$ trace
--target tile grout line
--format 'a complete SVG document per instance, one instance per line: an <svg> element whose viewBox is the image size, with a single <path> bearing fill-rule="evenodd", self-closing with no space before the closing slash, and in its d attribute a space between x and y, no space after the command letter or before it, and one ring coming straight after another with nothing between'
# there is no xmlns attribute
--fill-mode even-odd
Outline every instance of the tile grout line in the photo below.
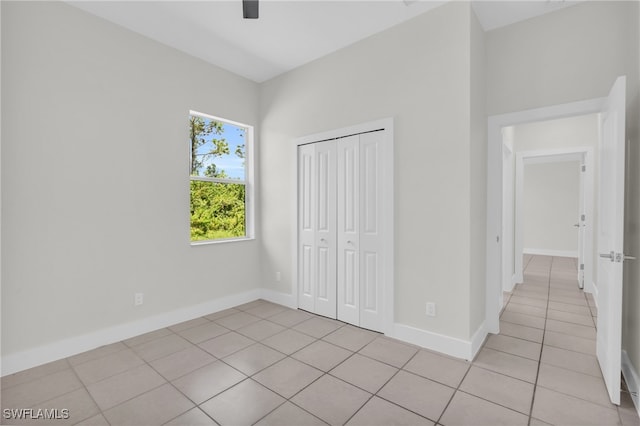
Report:
<svg viewBox="0 0 640 426"><path fill-rule="evenodd" d="M543 330L542 340L540 348L540 356L538 362L532 396L530 408L529 412L528 425L530 426L532 418L536 395L537 390L541 364L542 355L544 348L544 342L546 331L547 316L545 316L544 322L545 326ZM551 271L553 267L553 256L550 261L548 276L547 299L547 306L546 310L548 315L549 305L549 299L551 287Z"/></svg>
<svg viewBox="0 0 640 426"><path fill-rule="evenodd" d="M98 410L98 413L90 416L75 423L77 423L86 420L95 416L99 414L103 416L106 419L102 413L102 410L93 397L94 396L90 393L85 384L80 378L75 370L72 365L68 362L68 358L65 358L69 367L73 374L77 379L82 386L82 387L73 390L64 394L55 397L43 402L35 404L34 405L44 404L49 401L69 394L78 390L83 389L87 393ZM107 423L109 423L107 419Z"/></svg>
<svg viewBox="0 0 640 426"><path fill-rule="evenodd" d="M539 386L538 383L539 373L542 362L542 353L544 349L544 338L546 334L547 330L546 323L547 325L548 316L545 320L545 327L543 333L543 340L541 344L541 354L540 359L538 363L538 369L536 377L536 381L534 389L534 395L532 400L530 416L530 422L533 417L532 416L533 408L535 400L535 392ZM552 258L551 264L549 270L549 294L552 286L552 280L553 266L555 257ZM564 348L558 348L568 351L578 353L585 355L590 355L584 353ZM570 323L570 324L583 326L584 327L590 327L585 325ZM567 335L575 337L580 337L568 334ZM561 334L565 334L567 333L557 332ZM550 298L548 302L551 302ZM557 346L549 345L553 347ZM585 374L579 372L576 373ZM591 339L585 339L588 340L593 340ZM547 313L549 309L548 307ZM585 375L590 376L586 374Z"/></svg>
<svg viewBox="0 0 640 426"><path fill-rule="evenodd" d="M158 360L172 355L188 348L182 349L175 352L170 353L165 356L151 360L147 360L138 355L136 351L132 348L148 343L152 341L160 339L167 336L162 336L155 339L150 340L146 342L143 342L137 345L130 346L129 349L133 351L144 363L146 365L153 371L161 377L165 382L160 385L147 390L146 391L132 397L125 401L123 401L108 409L103 411L101 410L102 415L108 423L110 423L107 418L105 412L129 402L141 396L157 389L167 384L168 384L178 392L183 395L186 399L195 405L196 408L198 405L187 396L178 389L175 386L172 382L158 371L151 363ZM186 341L194 347L198 348L198 345L183 337L179 333L172 330L168 327L164 327L171 333L176 335ZM187 410L186 412L180 413L177 417L184 414L190 410L195 407L192 407ZM174 419L169 419L166 423ZM204 318L203 316L198 318ZM167 334L168 336L172 334Z"/></svg>
<svg viewBox="0 0 640 426"><path fill-rule="evenodd" d="M199 404L194 401L178 389L176 388L179 392L185 396L188 400L195 404L195 408L197 408L210 418L217 424L220 424L204 410L200 406L211 400L219 395L240 384L250 379L257 383L259 386L263 386L271 392L275 393L277 395L282 397L283 396L265 386L261 383L254 379L252 377L269 368L281 361L285 359L290 357L290 356L274 348L272 348L267 345L262 344L261 341L256 340L250 337L246 336L241 333L238 333L236 328L236 330L230 330L230 331L245 337L254 342L243 348L241 348L231 353L226 355L225 357L219 358L214 355L210 353L204 349L203 350L213 356L218 361L237 371L245 377L245 378L234 384L226 388L206 399ZM285 357L265 367L251 375L246 374L240 370L224 361L223 359L233 355L252 346L254 346L259 343L268 348L280 353L284 355ZM284 398L285 400L280 404L272 410L265 414L266 415L257 420L259 421L286 403L290 399ZM314 317L309 318L304 320L296 323L288 327L278 324L286 328L285 330L291 329L301 323ZM317 340L315 340L302 348L298 349L300 350L314 343L320 339L313 336L309 336ZM184 375L180 377L183 377L187 375L193 373L191 372ZM207 340L214 339L221 336L217 336ZM238 312L244 312L246 311L240 310ZM212 321L217 324L216 320ZM262 318L259 320L267 320ZM263 341L268 338L267 336ZM275 314L271 316L278 315ZM179 414L181 415L185 413ZM192 371L198 371L197 370ZM246 324L249 325L251 324ZM243 327L238 327L241 328ZM178 379L173 379L176 380Z"/></svg>
<svg viewBox="0 0 640 426"><path fill-rule="evenodd" d="M290 327L285 327L285 330L290 329L315 339L311 342L290 354L287 354L253 339L247 336L244 336L254 341L254 343L231 354L226 356L230 356L258 343L284 355L285 357L273 363L250 375L248 375L229 364L227 364L221 357L219 360L230 367L238 371L247 377L244 379L237 383L209 398L197 406L198 408L203 404L224 392L232 388L249 379L253 380L254 382L284 399L284 401L273 409L257 420L256 423L260 421L267 416L288 402L308 413L314 417L324 421L307 410L294 403L291 399L329 373L290 356L321 340L330 345L343 348L339 346L323 340L322 339L327 336L346 326L346 323L342 323L342 325L320 337L313 336L297 330L294 327L306 321L316 318L324 318L316 315L291 325ZM287 398L252 378L256 375L287 358L300 362L323 373L320 376L305 386L289 398ZM354 351L350 357L355 353Z"/></svg>
<svg viewBox="0 0 640 426"><path fill-rule="evenodd" d="M353 351L351 355L326 372L323 372L324 374L302 389L292 396L291 399L293 398L307 388L324 376L328 375L335 379L348 384L372 395L346 420L345 425L349 421L372 399L376 396L388 402L394 403L378 396L378 392L396 376L410 361L412 359L416 356L419 351L419 349L399 368L397 367L379 360L372 358L360 353L361 350L377 339L382 336L377 336L369 342L356 351ZM355 355L355 353L363 357L379 362L397 369L397 370L377 391L372 393L365 389L363 389L356 385L333 375L329 373ZM400 407L424 418L426 418L412 411L405 407ZM289 401L293 404L299 407L294 401ZM324 338L320 338L317 340L321 340ZM308 366L309 364L304 363ZM325 343L330 343L329 341ZM326 334L328 335L332 333ZM299 361L304 362L305 361Z"/></svg>
<svg viewBox="0 0 640 426"><path fill-rule="evenodd" d="M198 404L190 398L174 385L173 381L165 377L161 372L156 369L148 362L144 360L150 368L154 371L164 379L167 380L165 384L169 384L172 388L182 395L190 402L195 405L192 407L174 417L174 418L170 419L163 423L163 425L183 415L192 409L197 408L201 411L208 417L210 418L217 424L214 419L209 416L205 411L199 408L199 404ZM207 366L214 363L214 362L218 361L218 358L214 356L214 361L205 365L199 368ZM160 387L165 385L163 384L155 388L147 391L140 395L142 395ZM201 349L198 345L190 341L189 342L195 347ZM166 355L170 356L176 353L181 352L179 351ZM186 375L191 373L186 373L186 374L174 379L175 380ZM154 361L164 358L164 356L155 360ZM178 333L171 330L171 331L177 334ZM117 406L121 404L115 405ZM214 321L211 322L215 323ZM124 404L125 402L121 403ZM107 417L103 415L106 418ZM228 333L223 333L226 334Z"/></svg>
<svg viewBox="0 0 640 426"><path fill-rule="evenodd" d="M178 332L172 330L168 327L164 327L164 329L167 329L170 333L165 336L160 336L156 338L134 345L130 346L125 343L121 341L127 348L133 351L136 356L142 360L144 364L140 365L146 365L159 375L165 382L160 385L147 390L126 400L119 403L114 406L107 409L108 410L103 410L98 406L100 413L105 419L109 423L108 419L104 413L109 410L131 401L136 398L147 393L155 390L167 384L171 385L174 389L182 395L189 401L194 404L194 407L189 408L188 410L184 412L179 414L176 418L184 414L194 408L197 408L204 412L204 414L211 418L204 410L200 409L200 405L194 401L185 394L173 384L173 381L168 379L152 366L151 363L158 360L172 355L188 348L182 349L171 353L159 358L152 360L147 360L141 357L135 352L134 347L154 341L168 336L172 334L176 335L181 338L187 342L193 347L203 350L198 344L191 341L183 337L180 333L181 332L198 326L194 326ZM197 318L204 318L208 321L215 324L228 330L228 331L220 335L213 337L212 339L229 333L236 330L232 330L219 324L214 320L213 321L208 319L203 316ZM249 376L239 382L223 390L212 397L212 398L242 382L244 382ZM209 353L210 355L214 357L214 361L205 365L199 368L202 368L213 363L217 361L222 361L222 360ZM192 372L189 372L177 378L173 379L176 380ZM122 374L122 372L116 374L108 377L113 377L119 374ZM203 403L207 401L211 398L210 398L202 402ZM228 366L235 369L234 366ZM170 419L166 422L173 420L174 419ZM246 312L241 310L238 312ZM225 315L223 318L230 315ZM259 342L254 341L254 344ZM240 372L242 374L246 376L244 373ZM211 419L215 422L215 419ZM231 315L235 313L230 313ZM155 330L151 332L158 331ZM196 369L192 371L196 371ZM102 380L106 380L106 378Z"/></svg>
<svg viewBox="0 0 640 426"><path fill-rule="evenodd" d="M271 392L275 393L277 395L282 397L283 396L265 386L261 383L254 379L252 377L267 369L281 361L289 357L289 355L282 353L282 352L261 343L261 341L255 339L237 332L237 331L240 327L234 330L229 329L229 332L224 334L231 332L241 335L254 342L247 346L231 353L222 358L219 358L202 348L197 344L191 342L193 345L206 352L215 358L214 361L199 368L203 368L217 361L219 361L235 371L237 371L245 377L241 380L237 382L206 399L200 403L197 403L175 386L171 380L170 382L167 378L169 384L181 394L188 400L194 404L194 406L188 410L167 421L169 422L191 410L194 408L196 408L203 412L205 415L213 420L215 424L220 424L204 410L200 406L211 400L221 394L246 381L250 379ZM246 374L240 370L224 361L223 359L230 356L257 344L261 344L266 347L270 349L280 353L284 355L285 357L267 366L256 372L251 375ZM288 400L287 398L283 398L286 400L280 404L264 416L257 421L260 421L264 417L268 415L287 402ZM224 316L219 319L238 313L247 313L248 315L252 315L243 310L238 309L239 312L234 312ZM280 332L290 329L294 326L308 320L308 318L289 327L284 326L280 324L285 329ZM199 369L196 369L179 377L172 380L177 380L180 378L192 373ZM212 322L224 328L224 325L218 324L216 320L209 320ZM260 318L259 320L254 322L255 323L261 321L267 321L267 318ZM204 341L205 342L217 338L223 335L220 335ZM271 317L279 314L277 313L270 316ZM245 326L252 325L250 324L246 324ZM265 337L264 341L266 339L269 337ZM158 372L163 378L163 376ZM320 339L316 339L316 341ZM315 342L309 343L311 344Z"/></svg>
<svg viewBox="0 0 640 426"><path fill-rule="evenodd" d="M398 407L408 411L420 417L432 421L423 415L416 412L412 410L407 407L402 406L379 395L379 392L394 378L402 371L409 374L415 375L418 377L433 381L435 382L451 388L451 387L414 373L410 371L404 369L418 354L421 350L419 348L402 366L398 367L394 366L372 358L368 357L367 358L389 365L397 369L397 370L374 394L373 392L367 403L375 397L377 397L385 401ZM367 404L365 403L352 415L346 423L347 423ZM359 354L362 356L366 357L366 355ZM438 424L435 421L434 424Z"/></svg>
<svg viewBox="0 0 640 426"><path fill-rule="evenodd" d="M470 370L473 364L471 361L467 369L467 370L455 389L444 408L440 414L440 415L435 423L440 425L440 422L445 413L449 407L453 399L458 392L460 387L462 383L469 373Z"/></svg>
<svg viewBox="0 0 640 426"><path fill-rule="evenodd" d="M72 365L71 368L80 381L87 392L98 409L100 414L108 424L111 424L105 414L105 412L128 402L146 393L154 390L169 382L168 380L153 368L149 363L149 362L138 355L133 348L138 345L131 346L121 341L120 342L127 348L120 351L113 352L116 353L126 350L133 351L133 354L143 362L139 365L124 371L113 374L91 384L98 383L109 379L143 365L146 365L159 375L166 382L143 392L104 410L99 405L95 400L85 384L80 378ZM176 334L167 327L164 328L171 332L165 336L161 336L155 339L140 343L139 345L143 344L168 336L172 333ZM86 362L89 362L103 358L113 354L109 354ZM160 329L151 331L154 332L163 329L161 327ZM82 365L86 363L82 363L77 365Z"/></svg>
<svg viewBox="0 0 640 426"><path fill-rule="evenodd" d="M605 405L591 400L585 399L564 391L554 389L543 386L538 385L536 380L536 388L538 387L560 393L561 394L587 402L591 404L598 405L604 408L611 408L607 405ZM593 378L597 378L597 376L593 376L589 374L567 368L550 364L553 367L569 371L573 373L579 374ZM548 345L548 346L575 353L587 356L595 357L595 355L590 354L556 346ZM566 334L564 335L580 338L586 340L595 340L560 332L555 333ZM552 269L551 267L549 278L549 288L551 291L552 283ZM593 328L586 325L572 323L570 324L577 325L583 327ZM542 363L540 358L539 367ZM545 325L545 335L547 330ZM563 322L562 321L553 319L557 321ZM543 350L544 348L544 342L543 344ZM533 400L532 402L532 408L533 406Z"/></svg>
<svg viewBox="0 0 640 426"><path fill-rule="evenodd" d="M269 388L256 380L256 382L273 392L282 397L284 401L272 410L266 413L259 419L252 424L256 424L269 415L288 402L292 404L302 410L325 423L327 423L324 420L310 412L304 408L295 403L292 399L310 386L318 381L323 377L330 374L328 372L332 370L326 371L326 372L312 365L305 362L292 357L292 355L321 340L326 343L352 352L346 359L340 362L335 366L331 368L335 368L357 353L350 350L331 343L322 339L327 336L337 331L346 326L345 322L344 325L326 334L321 337L317 337L309 335L298 330L298 332L307 336L314 338L315 340L306 345L302 347L290 354L286 354L284 359L289 358L295 361L302 363L307 366L311 368L315 369L321 372L322 374L296 392L288 398L281 395L275 391ZM331 375L334 379L344 381L332 375ZM345 382L353 386L356 386L350 383ZM293 330L293 326L289 328ZM262 371L271 366L261 370ZM299 324L305 321L301 321ZM258 372L254 374L260 374ZM312 317L308 319L315 318ZM277 361L279 362L283 360Z"/></svg>
<svg viewBox="0 0 640 426"><path fill-rule="evenodd" d="M402 369L419 353L420 348L416 348L416 352L400 367L395 366L360 353L360 351L378 338L384 337L384 335L377 336L357 350L353 351L348 348L344 348L327 341L323 339L347 325L349 325L343 322L343 326L330 332L319 338L313 336L316 340L295 352L286 356L322 372L323 374L302 388L284 402L261 418L258 422L263 418L267 416L288 401L292 404L324 422L324 420L318 417L304 408L295 403L292 399L325 376L329 376L332 378L361 390L371 395L347 420L347 422L354 416L372 399L376 396L381 399L410 412L422 418L429 419L420 414L386 399L378 395L378 392L398 374L402 370L409 374L415 374ZM398 370L375 392L371 392L332 374L330 372L354 356L355 354L392 367ZM326 372L314 366L290 356L320 340L326 343L353 353ZM266 388L283 397L283 396L265 386ZM422 378L421 375L415 375ZM414 345L406 345L412 347Z"/></svg>

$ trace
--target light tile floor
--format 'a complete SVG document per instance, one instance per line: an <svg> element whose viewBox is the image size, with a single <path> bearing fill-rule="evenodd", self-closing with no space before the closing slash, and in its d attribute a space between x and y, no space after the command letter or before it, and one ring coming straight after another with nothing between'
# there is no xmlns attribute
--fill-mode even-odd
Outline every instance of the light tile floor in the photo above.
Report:
<svg viewBox="0 0 640 426"><path fill-rule="evenodd" d="M640 425L628 393L623 390L621 407L610 404L595 356L595 309L592 299L577 289L575 263L572 259L526 256L525 282L505 297L506 306L501 317L501 335L491 335L473 363L458 360L341 323L263 301L256 301L2 378L3 424L162 425L353 425ZM70 418L53 421L29 422L4 419L5 410L21 408L69 409Z"/></svg>

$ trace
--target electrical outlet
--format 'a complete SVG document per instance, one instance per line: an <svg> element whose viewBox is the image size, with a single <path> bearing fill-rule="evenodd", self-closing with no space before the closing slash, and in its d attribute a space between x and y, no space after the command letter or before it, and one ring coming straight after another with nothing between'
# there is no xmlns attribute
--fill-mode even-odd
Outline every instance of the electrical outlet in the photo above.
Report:
<svg viewBox="0 0 640 426"><path fill-rule="evenodd" d="M138 306L143 304L144 302L144 294L142 293L135 293L134 296L134 306Z"/></svg>
<svg viewBox="0 0 640 426"><path fill-rule="evenodd" d="M426 315L428 316L435 317L436 315L436 304L432 302L427 302L426 305Z"/></svg>
<svg viewBox="0 0 640 426"><path fill-rule="evenodd" d="M277 282L280 282L281 280L281 272L279 271L277 271L275 275L275 278Z"/></svg>

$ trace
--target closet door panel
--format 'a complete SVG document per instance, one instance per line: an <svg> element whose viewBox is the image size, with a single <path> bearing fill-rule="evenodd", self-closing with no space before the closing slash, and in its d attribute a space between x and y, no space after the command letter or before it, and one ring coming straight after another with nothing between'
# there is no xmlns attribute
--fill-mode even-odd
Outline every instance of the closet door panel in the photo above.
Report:
<svg viewBox="0 0 640 426"><path fill-rule="evenodd" d="M340 140L338 144L337 205L338 221L337 225L338 251L337 277L338 299L338 319L356 325L360 325L360 278L359 245L360 209L360 185L359 136L351 136Z"/></svg>
<svg viewBox="0 0 640 426"><path fill-rule="evenodd" d="M381 158L383 138L381 132L374 132L360 135L360 248L360 306L360 326L374 330L382 330L383 326L382 297L383 288L382 277L383 260L385 255L382 240L382 233L381 208L384 202L391 202L391 200L384 200L381 188L382 179L385 179L384 171L381 165Z"/></svg>
<svg viewBox="0 0 640 426"><path fill-rule="evenodd" d="M328 276L329 270L330 268L329 251L327 247L321 247L319 246L317 250L317 263L318 267L317 270L318 276L317 283L318 281L317 290L317 298L321 301L328 301L330 296L329 291L330 282L336 282Z"/></svg>
<svg viewBox="0 0 640 426"><path fill-rule="evenodd" d="M310 312L315 312L315 265L314 258L316 237L315 232L315 214L314 210L315 186L314 148L311 144L298 147L298 222L299 226L298 233L298 259L299 307Z"/></svg>
<svg viewBox="0 0 640 426"><path fill-rule="evenodd" d="M344 263L343 280L344 284L343 295L343 305L350 307L357 307L357 299L356 299L358 283L356 279L358 271L357 272L358 262L357 263L358 254L353 250L346 249L344 252Z"/></svg>
<svg viewBox="0 0 640 426"><path fill-rule="evenodd" d="M363 311L372 312L377 312L379 303L378 298L378 294L379 284L378 280L379 276L378 253L372 252L367 252L363 253L363 261L362 288L363 294L362 307Z"/></svg>
<svg viewBox="0 0 640 426"><path fill-rule="evenodd" d="M362 210L362 233L369 235L377 235L379 232L378 212L379 208L379 186L378 177L380 173L379 164L379 155L378 151L379 147L377 141L370 141L371 137L367 138L363 135L362 148L362 156L361 160L362 166L361 192Z"/></svg>
<svg viewBox="0 0 640 426"><path fill-rule="evenodd" d="M315 176L316 180L315 195L315 206L314 210L316 235L315 245L316 267L316 286L315 313L329 317L336 318L336 296L337 292L336 283L336 266L337 262L336 255L336 147L335 141L327 141L314 144L315 152Z"/></svg>

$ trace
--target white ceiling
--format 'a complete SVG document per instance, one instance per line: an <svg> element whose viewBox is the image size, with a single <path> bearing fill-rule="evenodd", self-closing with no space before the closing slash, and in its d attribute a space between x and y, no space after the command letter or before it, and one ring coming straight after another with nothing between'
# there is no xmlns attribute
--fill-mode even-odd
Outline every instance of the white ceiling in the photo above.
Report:
<svg viewBox="0 0 640 426"><path fill-rule="evenodd" d="M578 4L585 0L574 0L570 1L560 0L545 0L523 1L517 0L487 1L482 0L473 2L473 6L477 16L486 32L487 31L505 26L564 8Z"/></svg>
<svg viewBox="0 0 640 426"><path fill-rule="evenodd" d="M207 1L67 1L72 5L129 29L257 82L264 81L419 15L444 3L436 0L342 0L338 1L316 0L260 0L260 18L256 20L243 20L241 0L211 0ZM538 0L534 1L480 1L474 3L474 8L484 29L489 30L575 4L564 0Z"/></svg>

